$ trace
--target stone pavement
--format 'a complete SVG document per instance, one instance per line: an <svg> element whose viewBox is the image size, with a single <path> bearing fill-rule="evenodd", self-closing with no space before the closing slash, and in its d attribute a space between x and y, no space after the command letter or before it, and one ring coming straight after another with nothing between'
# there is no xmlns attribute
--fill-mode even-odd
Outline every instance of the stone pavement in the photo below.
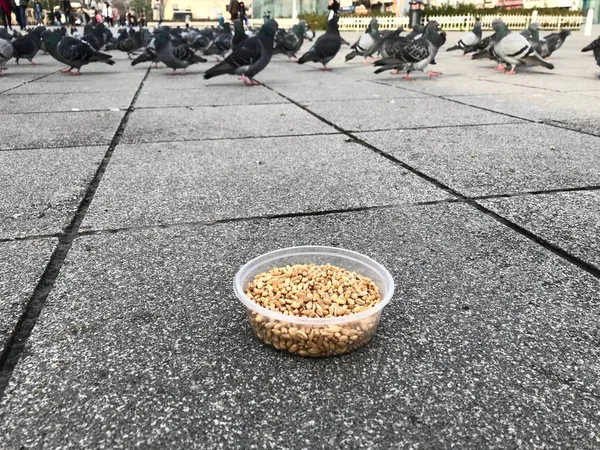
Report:
<svg viewBox="0 0 600 450"><path fill-rule="evenodd" d="M39 56L40 67L11 65L0 83L0 334L0 449L162 448L371 449L406 448L596 448L600 447L600 82L592 56L578 51L591 40L576 33L553 58L556 70L532 69L511 77L492 71L493 64L442 51L437 58L442 77L409 82L390 74L375 75L357 59L344 64L345 47L326 73L277 58L258 78L265 86L249 88L231 76L204 81L201 74L210 64L193 66L187 76L166 77L166 69L132 68L122 54L115 66L87 66L80 77L65 76L50 56ZM234 274L244 262L267 251L302 244L336 245L369 255L387 267L395 278L396 293L371 344L343 357L316 360L287 356L257 342L231 286Z"/></svg>

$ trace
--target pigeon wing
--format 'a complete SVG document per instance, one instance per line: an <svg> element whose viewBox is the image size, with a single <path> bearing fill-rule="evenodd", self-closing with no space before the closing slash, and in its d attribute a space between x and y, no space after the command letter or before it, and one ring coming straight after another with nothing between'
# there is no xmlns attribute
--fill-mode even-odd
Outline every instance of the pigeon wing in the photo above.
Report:
<svg viewBox="0 0 600 450"><path fill-rule="evenodd" d="M84 42L70 37L65 37L57 44L57 53L66 60L73 61L83 61L87 60L94 55L95 51L91 46Z"/></svg>
<svg viewBox="0 0 600 450"><path fill-rule="evenodd" d="M257 62L260 58L262 54L263 46L258 38L248 38L239 45L225 60L228 63L233 67L240 67L249 66Z"/></svg>
<svg viewBox="0 0 600 450"><path fill-rule="evenodd" d="M16 53L22 55L28 55L34 52L36 49L35 43L33 42L34 41L26 36L25 37L14 40L12 43L13 48Z"/></svg>
<svg viewBox="0 0 600 450"><path fill-rule="evenodd" d="M326 33L318 38L314 46L314 50L316 54L321 57L331 57L335 55L339 50L341 46L341 40L339 35L328 34Z"/></svg>

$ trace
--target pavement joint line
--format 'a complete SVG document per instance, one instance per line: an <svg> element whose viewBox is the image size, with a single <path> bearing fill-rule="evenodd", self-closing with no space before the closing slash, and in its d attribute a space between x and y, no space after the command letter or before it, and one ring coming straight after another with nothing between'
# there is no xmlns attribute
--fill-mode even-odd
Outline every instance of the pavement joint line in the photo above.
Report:
<svg viewBox="0 0 600 450"><path fill-rule="evenodd" d="M59 70L55 70L55 71L49 73L33 79L31 80L26 81L18 85L0 92L0 94L4 94L8 92L21 87L39 80L52 75L59 72Z"/></svg>
<svg viewBox="0 0 600 450"><path fill-rule="evenodd" d="M169 109L188 109L192 110L196 109L211 108L235 107L254 106L260 106L283 105L288 105L290 102L259 102L257 103L235 104L225 104L203 105L181 105L159 106L149 106L135 107L135 111L142 110Z"/></svg>
<svg viewBox="0 0 600 450"><path fill-rule="evenodd" d="M530 195L540 195L558 193L578 192L593 191L600 190L600 185L594 185L590 186L586 186L559 188L540 190L528 191L511 193L503 194L492 194L479 196L469 197L472 200L478 201L479 200L510 198L525 196Z"/></svg>
<svg viewBox="0 0 600 450"><path fill-rule="evenodd" d="M182 228L198 226L212 226L222 224L256 221L257 220L273 220L304 217L313 217L369 211L383 210L404 207L412 207L436 205L440 204L459 203L464 201L454 198L449 199L436 200L408 203L402 203L337 209L313 211L273 214L269 214L257 216L239 217L219 219L210 221L194 221L164 224L156 224L117 228L85 230L78 233L78 236L86 236L106 233L110 234L114 234L122 232L139 231L157 229L163 229Z"/></svg>
<svg viewBox="0 0 600 450"><path fill-rule="evenodd" d="M197 142L214 141L260 139L288 138L299 137L326 136L340 135L342 133L335 131L336 132L323 132L307 134L288 134L264 136L252 136L230 137L203 138L183 139L159 140L146 141L124 142L119 145L154 144L161 143Z"/></svg>
<svg viewBox="0 0 600 450"><path fill-rule="evenodd" d="M110 142L104 142L102 143L94 143L74 145L46 145L42 148L38 146L25 147L17 148L8 148L4 149L0 148L0 153L5 152L22 151L45 150L67 149L76 148L101 147L109 146Z"/></svg>
<svg viewBox="0 0 600 450"><path fill-rule="evenodd" d="M61 114L69 113L73 113L77 114L79 113L102 112L116 112L127 111L128 108L119 107L118 110L116 108L98 109L81 109L73 111L74 110L60 110L42 111L12 112L0 112L0 116L5 115L20 115L18 116L27 115L42 115L58 113Z"/></svg>
<svg viewBox="0 0 600 450"><path fill-rule="evenodd" d="M116 147L121 139L137 99L143 88L146 78L150 72L150 68L148 68L145 76L142 80L135 94L127 111L122 118L109 146L72 219L64 234L59 237L59 242L52 254L45 269L28 302L17 324L6 343L4 351L0 355L0 400L1 402L14 370L23 352L36 323L71 248L74 240L77 236L80 227L100 183Z"/></svg>
<svg viewBox="0 0 600 450"><path fill-rule="evenodd" d="M14 242L25 241L29 241L45 239L54 238L62 238L65 234L61 232L59 233L37 234L22 236L16 236L12 237L0 238L0 243Z"/></svg>
<svg viewBox="0 0 600 450"><path fill-rule="evenodd" d="M507 113L490 109L480 106L469 104L453 98L423 92L417 91L402 87L396 87L400 89L410 90L412 92L419 92L431 97L438 98L447 101L465 106L471 107L488 112L497 114L512 118L521 120L529 123L540 124L574 132L591 136L598 137L598 135L590 132L588 132L565 126L561 126L555 123L555 120L549 119L541 119L539 120L522 117ZM396 86L383 82L372 81L376 83L388 86ZM592 116L591 118L583 120L595 120Z"/></svg>
<svg viewBox="0 0 600 450"><path fill-rule="evenodd" d="M357 143L367 148L389 160L401 166L407 170L452 195L499 222L507 227L583 270L595 277L600 279L600 268L574 255L530 231L514 222L487 208L476 201L470 198L431 176L400 160L394 156L372 145L323 117L266 85L262 84L267 88L289 100L297 106L332 127L344 134Z"/></svg>
<svg viewBox="0 0 600 450"><path fill-rule="evenodd" d="M393 128L376 129L360 130L345 130L349 133L370 133L390 131L412 131L419 130L442 129L472 127L490 126L509 125L525 125L526 123L522 121L516 121L514 122L487 123L467 124L437 125L433 126L419 126L415 127Z"/></svg>

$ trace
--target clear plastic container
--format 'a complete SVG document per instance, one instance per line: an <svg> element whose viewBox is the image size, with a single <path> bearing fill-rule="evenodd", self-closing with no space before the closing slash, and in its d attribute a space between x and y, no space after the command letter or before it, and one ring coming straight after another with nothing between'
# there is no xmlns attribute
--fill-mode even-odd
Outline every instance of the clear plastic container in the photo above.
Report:
<svg viewBox="0 0 600 450"><path fill-rule="evenodd" d="M382 309L388 304L394 292L394 284L392 276L383 266L367 256L348 250L322 246L303 246L282 249L267 253L250 261L239 270L234 279L234 291L241 302L245 305L252 328L261 341L278 349L305 356L318 357L343 354L356 349L370 341L376 331L380 318ZM311 318L285 315L265 308L252 301L245 293L247 287L257 275L277 267L291 266L297 264L310 264L321 265L330 264L370 278L378 288L382 301L373 307L359 313L333 318Z"/></svg>

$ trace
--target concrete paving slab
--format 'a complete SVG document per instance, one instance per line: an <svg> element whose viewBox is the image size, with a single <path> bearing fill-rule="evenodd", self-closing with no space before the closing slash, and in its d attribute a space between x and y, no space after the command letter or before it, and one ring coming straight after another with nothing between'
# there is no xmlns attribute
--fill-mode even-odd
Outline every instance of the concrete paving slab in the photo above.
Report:
<svg viewBox="0 0 600 450"><path fill-rule="evenodd" d="M598 185L600 184L600 167L597 163L597 150L600 146L600 139L590 136L541 124L530 123L418 130L392 131L358 134L360 138L468 196L503 194Z"/></svg>
<svg viewBox="0 0 600 450"><path fill-rule="evenodd" d="M432 97L427 98L411 98L368 100L320 102L308 104L308 108L328 120L346 130L355 131L396 129L466 125L514 123L519 120L490 112L482 111L463 105L453 104L444 100Z"/></svg>
<svg viewBox="0 0 600 450"><path fill-rule="evenodd" d="M122 143L157 142L170 142L186 140L255 137L286 135L301 135L336 132L334 128L330 127L294 105L288 104L274 104L272 105L243 105L227 107L188 109L170 109L167 114L160 110L143 109L137 110L131 115L123 137Z"/></svg>
<svg viewBox="0 0 600 450"><path fill-rule="evenodd" d="M568 94L559 93L541 92L534 95L502 96L503 97L489 95L462 97L450 97L462 103L481 107L498 112L532 120L544 121L549 120L561 120L593 118L600 120L600 111L597 98L591 98L582 93L572 93Z"/></svg>
<svg viewBox="0 0 600 450"><path fill-rule="evenodd" d="M135 93L142 81L136 77L132 79L127 75L121 76L119 80L104 80L104 76L93 76L84 78L84 82L79 82L74 87L69 84L71 80L79 79L83 78L85 74L80 77L71 77L67 75L58 74L56 79L48 79L49 77L35 82L24 85L10 91L11 94L52 94L59 95L71 93L89 94L104 93L109 91L117 97L122 92L128 92Z"/></svg>
<svg viewBox="0 0 600 450"><path fill-rule="evenodd" d="M82 229L104 229L249 217L411 203L455 198L362 146L347 142L343 135L305 137L173 143L166 149L164 144L134 145L122 145L118 147L83 223ZM343 177L331 176L335 173L344 174Z"/></svg>
<svg viewBox="0 0 600 450"><path fill-rule="evenodd" d="M390 444L407 447L503 448L533 443L538 446L592 448L596 447L600 351L596 343L599 281L465 205L435 206L315 217L93 235L77 238L0 406L0 418L5 426L0 445L8 450L22 446L100 447L191 448L213 447L242 448L389 448ZM231 279L241 264L267 250L306 243L337 245L366 253L383 263L395 276L398 288L372 344L344 357L316 361L286 356L258 343L250 331L244 311L231 291Z"/></svg>
<svg viewBox="0 0 600 450"><path fill-rule="evenodd" d="M0 150L32 148L63 147L109 144L113 137L125 112L121 111L83 111L79 112L64 112L52 114L46 114L42 116L35 114L18 114L2 115L2 125L12 131L11 140L0 140Z"/></svg>
<svg viewBox="0 0 600 450"><path fill-rule="evenodd" d="M7 343L41 276L59 239L55 238L15 242L0 242L0 301L0 352L4 351Z"/></svg>
<svg viewBox="0 0 600 450"><path fill-rule="evenodd" d="M503 216L595 266L600 268L600 219L598 215L600 208L600 191L582 192L568 192L531 196L531 195L508 198L481 200L482 204Z"/></svg>
<svg viewBox="0 0 600 450"><path fill-rule="evenodd" d="M572 120L548 121L548 123L567 128L595 135L600 137L600 120L596 119L575 119L577 120Z"/></svg>
<svg viewBox="0 0 600 450"><path fill-rule="evenodd" d="M95 147L45 150L0 151L0 190L3 194L0 198L0 239L58 233L63 232L70 223L75 212L106 151L106 146Z"/></svg>
<svg viewBox="0 0 600 450"><path fill-rule="evenodd" d="M227 106L260 104L289 103L285 99L273 92L261 86L257 86L251 89L241 83L212 89L200 84L195 88L186 89L178 92L173 89L164 90L158 85L147 82L140 94L136 103L136 108L155 108L201 106Z"/></svg>
<svg viewBox="0 0 600 450"><path fill-rule="evenodd" d="M109 111L117 109L125 110L129 107L135 91L126 92L115 96L113 92L95 92L92 98L84 97L81 92L64 92L57 95L56 93L47 93L27 94L19 93L15 94L11 93L3 94L3 98L2 109L0 109L0 115L7 114L37 112L57 112L88 111L92 110L99 111Z"/></svg>

